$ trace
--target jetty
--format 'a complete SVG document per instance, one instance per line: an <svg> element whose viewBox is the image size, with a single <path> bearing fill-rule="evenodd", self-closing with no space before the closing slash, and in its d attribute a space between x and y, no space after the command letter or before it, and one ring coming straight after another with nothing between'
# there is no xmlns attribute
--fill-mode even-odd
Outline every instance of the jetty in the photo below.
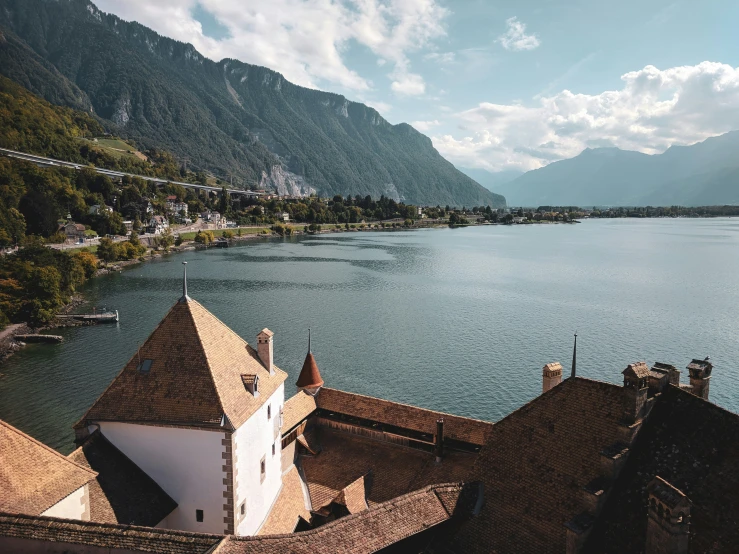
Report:
<svg viewBox="0 0 739 554"><path fill-rule="evenodd" d="M35 334L21 334L17 335L14 335L14 339L17 341L29 343L59 343L63 341L63 337L57 335Z"/></svg>
<svg viewBox="0 0 739 554"><path fill-rule="evenodd" d="M79 321L97 323L115 323L119 322L119 316L118 309L114 311L105 311L100 313L84 314L76 314L58 315L57 317L61 319L73 319Z"/></svg>

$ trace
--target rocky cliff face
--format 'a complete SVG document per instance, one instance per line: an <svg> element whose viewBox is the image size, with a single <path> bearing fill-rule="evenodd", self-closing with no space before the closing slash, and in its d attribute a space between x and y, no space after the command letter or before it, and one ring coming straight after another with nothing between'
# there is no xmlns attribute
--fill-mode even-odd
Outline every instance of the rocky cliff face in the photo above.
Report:
<svg viewBox="0 0 739 554"><path fill-rule="evenodd" d="M391 125L372 108L337 95L296 86L274 71L234 60L210 61L191 46L160 36L150 29L101 12L88 0L0 0L0 31L7 40L0 43L0 72L50 101L91 111L113 130L145 147L162 147L190 159L191 166L234 177L234 184L245 186L271 186L283 192L379 196L386 193L410 203L452 205L505 205L505 198L489 192L440 156L428 139L407 124Z"/></svg>

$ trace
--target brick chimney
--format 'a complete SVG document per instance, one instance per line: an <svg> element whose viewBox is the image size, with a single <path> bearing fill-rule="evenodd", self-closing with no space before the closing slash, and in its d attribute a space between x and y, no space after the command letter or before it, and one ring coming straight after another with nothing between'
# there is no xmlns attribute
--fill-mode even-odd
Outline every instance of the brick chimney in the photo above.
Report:
<svg viewBox="0 0 739 554"><path fill-rule="evenodd" d="M435 443L434 450L435 458L437 463L442 461L443 454L444 432L444 418L437 419L436 426Z"/></svg>
<svg viewBox="0 0 739 554"><path fill-rule="evenodd" d="M543 382L542 393L544 393L561 383L562 377L562 367L559 362L547 363L543 368Z"/></svg>
<svg viewBox="0 0 739 554"><path fill-rule="evenodd" d="M648 516L645 554L687 554L689 547L689 536L690 514L692 504L685 494L657 475L647 486L648 496Z"/></svg>
<svg viewBox="0 0 739 554"><path fill-rule="evenodd" d="M625 423L632 424L641 419L644 415L648 394L648 385L649 369L645 362L638 362L629 365L623 372L624 378L624 383L623 418Z"/></svg>
<svg viewBox="0 0 739 554"><path fill-rule="evenodd" d="M693 359L687 367L690 378L690 384L692 387L692 393L708 401L710 380L712 369L712 365L708 357L703 360L699 360Z"/></svg>
<svg viewBox="0 0 739 554"><path fill-rule="evenodd" d="M257 336L257 349L258 355L263 364L270 374L274 374L273 337L274 333L265 327Z"/></svg>

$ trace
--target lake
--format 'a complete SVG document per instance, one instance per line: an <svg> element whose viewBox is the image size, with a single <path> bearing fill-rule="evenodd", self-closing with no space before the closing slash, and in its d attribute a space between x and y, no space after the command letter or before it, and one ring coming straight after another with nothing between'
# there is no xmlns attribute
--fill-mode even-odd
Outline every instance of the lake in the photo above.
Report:
<svg viewBox="0 0 739 554"><path fill-rule="evenodd" d="M91 305L120 310L120 324L60 330L65 340L61 345L30 345L0 367L0 417L65 454L73 449L71 426L100 394L181 295L182 261L188 261L188 293L252 344L262 327L273 329L276 364L290 374L285 393L291 395L307 349L307 328L312 328L312 348L327 386L491 421L498 420L541 393L541 366L559 360L569 375L574 331L578 332L578 375L618 383L628 362L669 362L683 370L692 358L710 356L714 365L711 400L733 411L739 411L737 316L739 312L739 219L589 220L577 225L492 226L400 232L358 232L249 242L242 246L173 255L89 282L83 290Z"/></svg>

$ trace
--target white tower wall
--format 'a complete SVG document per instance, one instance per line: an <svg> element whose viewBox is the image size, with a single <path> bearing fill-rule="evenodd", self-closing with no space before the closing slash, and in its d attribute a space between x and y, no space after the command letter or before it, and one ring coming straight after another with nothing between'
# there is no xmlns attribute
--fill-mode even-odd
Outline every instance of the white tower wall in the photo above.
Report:
<svg viewBox="0 0 739 554"><path fill-rule="evenodd" d="M280 416L284 402L284 385L281 384L260 409L234 432L234 496L235 534L240 535L254 535L262 525L279 493L282 485L281 460L281 443ZM260 466L263 458L265 462L265 472L263 477ZM270 418L266 417L270 406ZM240 512L243 503L244 515ZM276 448L272 455L272 445Z"/></svg>
<svg viewBox="0 0 739 554"><path fill-rule="evenodd" d="M111 422L99 422L100 429L103 435L155 481L177 502L178 506L166 519L166 528L197 532L223 534L226 528L224 505L225 478L223 454L227 452L224 441L230 441L229 433L219 430L202 430ZM196 510L203 510L203 522L197 522Z"/></svg>

